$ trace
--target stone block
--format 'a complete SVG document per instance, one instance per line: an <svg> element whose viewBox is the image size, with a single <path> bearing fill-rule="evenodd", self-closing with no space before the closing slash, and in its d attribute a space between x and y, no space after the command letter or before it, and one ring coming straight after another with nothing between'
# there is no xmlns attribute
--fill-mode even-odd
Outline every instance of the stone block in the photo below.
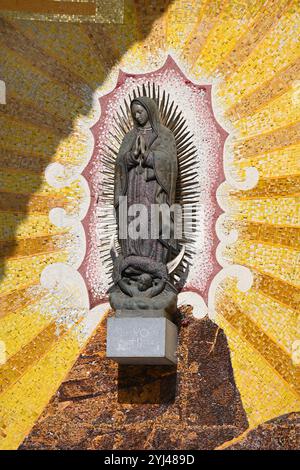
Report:
<svg viewBox="0 0 300 470"><path fill-rule="evenodd" d="M121 364L165 364L167 365L176 364L177 360L176 356L177 340L177 326L166 318L154 318L132 317L120 318L112 317L107 320L107 358L111 359Z"/></svg>

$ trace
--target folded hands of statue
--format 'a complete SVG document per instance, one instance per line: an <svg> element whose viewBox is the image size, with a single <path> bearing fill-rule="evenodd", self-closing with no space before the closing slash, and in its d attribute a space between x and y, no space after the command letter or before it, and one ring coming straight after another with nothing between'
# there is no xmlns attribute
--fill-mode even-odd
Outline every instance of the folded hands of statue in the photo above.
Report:
<svg viewBox="0 0 300 470"><path fill-rule="evenodd" d="M134 156L138 159L142 158L143 159L145 157L147 149L146 143L143 136L142 135L138 135L135 142L133 152Z"/></svg>

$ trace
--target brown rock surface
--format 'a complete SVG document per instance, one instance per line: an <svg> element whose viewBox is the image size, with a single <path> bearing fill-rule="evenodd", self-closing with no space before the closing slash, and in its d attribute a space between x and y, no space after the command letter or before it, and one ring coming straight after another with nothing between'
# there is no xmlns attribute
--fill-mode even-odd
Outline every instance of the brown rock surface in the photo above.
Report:
<svg viewBox="0 0 300 470"><path fill-rule="evenodd" d="M22 449L212 449L242 433L249 426L234 379L226 337L221 329L209 319L198 320L188 315L187 308L178 314L179 335L178 366L119 366L105 357L106 321L98 329L32 430L21 446Z"/></svg>
<svg viewBox="0 0 300 470"><path fill-rule="evenodd" d="M248 433L244 439L228 447L227 450L300 450L300 412L294 412L278 417L260 425Z"/></svg>

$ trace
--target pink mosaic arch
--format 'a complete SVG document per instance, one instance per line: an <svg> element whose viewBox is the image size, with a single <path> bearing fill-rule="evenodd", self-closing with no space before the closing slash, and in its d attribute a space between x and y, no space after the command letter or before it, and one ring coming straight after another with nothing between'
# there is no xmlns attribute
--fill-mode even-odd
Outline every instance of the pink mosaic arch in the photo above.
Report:
<svg viewBox="0 0 300 470"><path fill-rule="evenodd" d="M157 84L161 89L166 91L182 113L186 120L188 128L193 135L193 143L197 148L197 184L199 184L199 217L194 248L195 252L183 290L193 291L200 295L207 305L209 288L212 280L222 268L216 259L216 250L219 242L215 228L217 219L223 212L217 202L216 192L221 183L225 180L223 168L223 154L225 141L228 134L217 121L213 110L211 94L211 85L201 85L193 83L186 77L169 55L164 65L156 71L142 74L133 74L120 71L114 90L99 98L100 118L90 128L94 141L94 148L90 159L82 174L88 183L91 195L89 210L82 222L86 237L86 252L82 263L78 270L84 280L87 287L90 303L90 308L107 301L106 291L110 282L101 254L106 250L108 241L105 235L107 224L113 223L110 219L103 216L103 209L105 205L105 198L103 194L103 173L105 169L103 162L103 143L109 141L116 109L120 107L133 89L148 82Z"/></svg>

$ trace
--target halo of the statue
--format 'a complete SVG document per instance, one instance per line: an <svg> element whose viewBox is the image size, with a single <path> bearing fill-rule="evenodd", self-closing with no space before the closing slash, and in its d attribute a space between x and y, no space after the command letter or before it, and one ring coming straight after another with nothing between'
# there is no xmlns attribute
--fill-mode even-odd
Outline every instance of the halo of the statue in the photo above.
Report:
<svg viewBox="0 0 300 470"><path fill-rule="evenodd" d="M176 287L179 291L184 285L194 253L194 243L198 227L198 220L196 208L199 198L200 186L197 176L197 149L193 143L193 135L189 130L182 112L168 94L160 86L153 83L148 82L141 87L137 85L120 106L115 115L115 124L110 134L111 140L102 150L102 158L104 171L103 192L107 202L113 204L114 172L115 159L124 136L133 126L130 104L133 99L142 96L146 96L153 99L158 106L161 123L172 131L176 141L178 164L178 175L176 187L176 196L175 203L181 206L181 213L185 220L181 220L182 226L189 227L189 231L185 230L183 237L178 240L180 247L185 246L184 255L181 261L172 274ZM109 251L111 236L116 230L116 223L107 235L108 239L107 250L103 250L102 259L108 271L112 273L112 262Z"/></svg>

